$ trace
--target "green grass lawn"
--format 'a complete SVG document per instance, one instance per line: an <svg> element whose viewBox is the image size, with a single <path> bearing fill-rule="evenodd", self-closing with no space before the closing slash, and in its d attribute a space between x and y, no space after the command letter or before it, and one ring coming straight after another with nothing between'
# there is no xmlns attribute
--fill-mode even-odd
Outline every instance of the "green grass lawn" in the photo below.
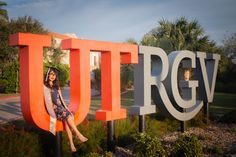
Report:
<svg viewBox="0 0 236 157"><path fill-rule="evenodd" d="M213 120L218 120L220 116L221 116L229 112L235 110L236 112L236 103L235 105L236 99L236 94L220 93L215 93L214 98L214 102L209 104L211 105L209 110L210 114L210 119ZM149 132L151 134L160 136L165 133L171 131L176 131L179 127L179 122L175 120L172 120L160 118L157 117L164 117L157 113L155 114L151 114L146 117L147 119L147 129ZM132 106L134 103L134 93L131 89L130 91L124 92L121 96L121 106L122 108L126 108L128 113L128 107ZM91 101L90 111L88 116L89 120L94 121L95 119L95 111L101 109L101 98L99 97L93 97ZM118 120L117 123L121 122L122 125L127 123L126 121L129 119L133 119L132 115L128 119ZM195 121L199 121L199 116L195 116ZM136 118L136 122L134 123L137 123L137 118L139 117L135 116L134 118Z"/></svg>
<svg viewBox="0 0 236 157"><path fill-rule="evenodd" d="M210 102L210 113L218 115L219 114L221 115L236 109L236 92L235 94L229 93L215 93L214 96L214 100L211 104ZM121 99L121 106L125 108L127 108L132 105L133 105L134 101L134 94L132 90L131 90L122 94ZM92 98L90 110L90 116L94 115L96 110L99 109L101 109L101 102L100 97L95 97L97 98Z"/></svg>
<svg viewBox="0 0 236 157"><path fill-rule="evenodd" d="M229 93L215 93L214 98L214 100L212 106L216 106L226 108L231 108L236 109L236 92L235 94Z"/></svg>
<svg viewBox="0 0 236 157"><path fill-rule="evenodd" d="M235 114L236 112L236 92L235 94L229 93L215 93L213 103L210 103L210 113L214 115L222 115L233 110L235 110Z"/></svg>
<svg viewBox="0 0 236 157"><path fill-rule="evenodd" d="M127 108L132 105L133 105L134 102L133 91L126 91L128 92L124 92L121 96L121 104L122 108ZM99 97L93 97L91 101L91 104L89 114L89 119L95 119L95 111L101 109L101 98Z"/></svg>

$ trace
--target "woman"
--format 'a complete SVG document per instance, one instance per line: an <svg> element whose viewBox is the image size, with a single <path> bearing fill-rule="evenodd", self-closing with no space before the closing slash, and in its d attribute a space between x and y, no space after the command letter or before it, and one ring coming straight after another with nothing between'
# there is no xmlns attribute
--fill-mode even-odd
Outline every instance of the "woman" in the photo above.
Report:
<svg viewBox="0 0 236 157"><path fill-rule="evenodd" d="M59 87L58 73L56 68L50 67L47 72L46 78L45 81L44 93L46 105L48 111L50 115L50 117L54 117L56 118L55 121L54 120L55 123L56 119L62 121L65 127L65 129L67 133L71 149L72 153L76 151L76 149L73 142L72 131L74 131L74 132L81 142L84 142L88 140L88 139L81 134L78 130L74 122L73 117L73 116L69 111L66 106L62 97L60 88ZM54 134L55 132L55 125L53 126L54 130ZM50 125L51 125L52 121L51 119ZM50 132L52 130L50 126Z"/></svg>

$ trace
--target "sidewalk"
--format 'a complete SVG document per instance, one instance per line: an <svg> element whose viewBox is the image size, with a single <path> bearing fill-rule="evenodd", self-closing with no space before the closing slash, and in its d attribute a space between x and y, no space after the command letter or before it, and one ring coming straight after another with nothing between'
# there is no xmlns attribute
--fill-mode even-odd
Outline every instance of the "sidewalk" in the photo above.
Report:
<svg viewBox="0 0 236 157"><path fill-rule="evenodd" d="M20 95L18 94L12 94L10 95L0 95L0 124L6 123L14 120L21 119L23 118L21 110L20 101ZM62 91L62 94L64 99L67 104L69 104L70 98L70 88L68 87L64 87ZM100 95L100 92L93 89L91 91L91 97L97 96Z"/></svg>
<svg viewBox="0 0 236 157"><path fill-rule="evenodd" d="M0 124L2 124L11 121L24 118L22 116L22 114L20 104L20 96L15 94L11 95L7 95L5 96L1 95L0 98Z"/></svg>
<svg viewBox="0 0 236 157"><path fill-rule="evenodd" d="M10 99L15 98L20 96L20 94L0 94L0 101Z"/></svg>

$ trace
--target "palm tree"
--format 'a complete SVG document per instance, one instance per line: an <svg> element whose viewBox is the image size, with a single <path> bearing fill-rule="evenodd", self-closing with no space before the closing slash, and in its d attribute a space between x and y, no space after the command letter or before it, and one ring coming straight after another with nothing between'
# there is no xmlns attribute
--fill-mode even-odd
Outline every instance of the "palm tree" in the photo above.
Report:
<svg viewBox="0 0 236 157"><path fill-rule="evenodd" d="M133 38L129 38L123 43L134 44L138 45L137 41Z"/></svg>
<svg viewBox="0 0 236 157"><path fill-rule="evenodd" d="M203 28L199 25L197 20L189 21L184 17L180 17L180 18L175 21L176 22L171 22L167 20L162 19L159 23L160 26L159 26L153 29L147 34L144 37L141 42L142 44L147 45L146 41L155 40L155 45L152 42L151 46L157 46L162 48L167 52L171 52L171 51L187 49L189 50L196 51L204 48L204 47L209 45L209 41L208 36L206 36L205 37Z"/></svg>
<svg viewBox="0 0 236 157"><path fill-rule="evenodd" d="M10 24L10 26L13 31L12 33L19 32L23 32L39 34L47 34L48 31L44 28L42 23L35 19L30 16L22 16L24 17L19 17L16 19L11 19Z"/></svg>
<svg viewBox="0 0 236 157"><path fill-rule="evenodd" d="M53 53L51 57L51 62L55 64L60 64L63 58L64 56L65 58L66 53L63 51L62 51L60 47L56 48L53 48Z"/></svg>
<svg viewBox="0 0 236 157"><path fill-rule="evenodd" d="M0 1L0 21L1 19L8 20L8 15L7 10L3 9L2 7L7 5L7 3Z"/></svg>
<svg viewBox="0 0 236 157"><path fill-rule="evenodd" d="M51 47L44 49L44 59L45 63L48 63L53 65L57 65L61 64L63 58L67 55L66 52L61 50L61 45L59 45L57 44L55 39L52 39L51 46Z"/></svg>

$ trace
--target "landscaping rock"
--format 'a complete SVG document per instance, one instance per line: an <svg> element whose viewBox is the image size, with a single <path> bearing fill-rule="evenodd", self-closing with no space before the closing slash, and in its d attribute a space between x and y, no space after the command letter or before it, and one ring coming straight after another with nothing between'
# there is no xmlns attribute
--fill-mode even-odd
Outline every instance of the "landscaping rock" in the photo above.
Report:
<svg viewBox="0 0 236 157"><path fill-rule="evenodd" d="M220 124L213 124L215 125L210 125L206 127L202 128L198 128L196 127L187 129L187 130L184 134L193 134L197 136L201 143L204 151L204 156L211 156L220 155L229 156L236 155L236 125ZM173 145L174 141L183 133L177 132L173 132L165 135L160 139L162 143L164 148L168 153L169 156L173 150Z"/></svg>

